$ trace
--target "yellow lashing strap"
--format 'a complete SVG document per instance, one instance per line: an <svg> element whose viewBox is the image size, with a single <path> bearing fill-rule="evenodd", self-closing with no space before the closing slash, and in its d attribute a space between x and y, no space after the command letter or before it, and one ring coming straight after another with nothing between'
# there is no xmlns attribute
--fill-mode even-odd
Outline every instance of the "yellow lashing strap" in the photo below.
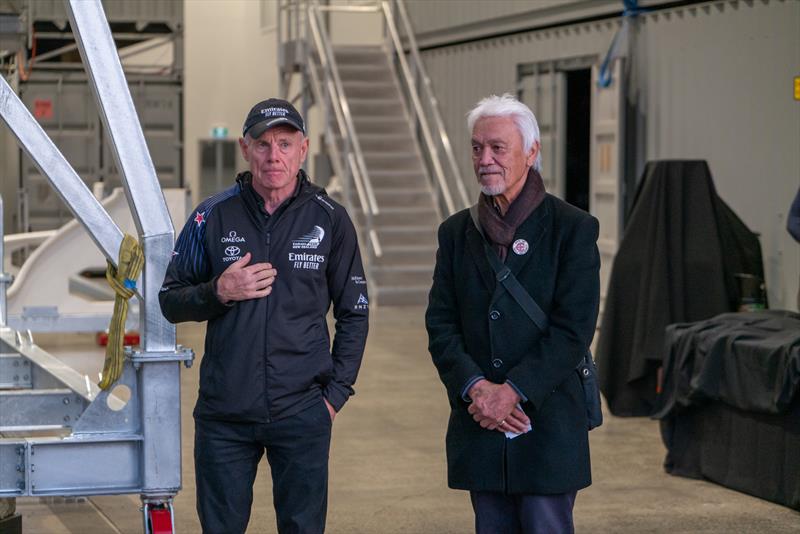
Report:
<svg viewBox="0 0 800 534"><path fill-rule="evenodd" d="M109 330L109 335L102 377L99 387L104 390L108 389L118 380L122 373L124 360L124 332L128 309L128 301L135 293L136 283L144 263L143 253L137 239L125 233L120 247L119 256L119 267L115 268L109 261L106 273L106 279L116 294L114 308Z"/></svg>

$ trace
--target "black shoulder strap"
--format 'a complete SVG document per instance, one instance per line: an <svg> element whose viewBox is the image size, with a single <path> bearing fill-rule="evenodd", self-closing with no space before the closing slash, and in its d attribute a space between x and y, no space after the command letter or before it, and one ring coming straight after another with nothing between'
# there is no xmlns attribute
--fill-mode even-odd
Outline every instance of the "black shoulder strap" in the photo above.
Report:
<svg viewBox="0 0 800 534"><path fill-rule="evenodd" d="M501 260L497 254L488 244L484 238L483 245L487 258L496 276L497 281L503 285L503 286L541 331L546 334L548 328L548 320L546 315L535 301L519 282L515 276L511 271ZM471 218L475 226L482 235L485 236L479 223L477 204L469 208Z"/></svg>
<svg viewBox="0 0 800 534"><path fill-rule="evenodd" d="M548 320L546 315L536 302L520 283L508 267L502 263L496 252L484 241L484 248L486 252L487 258L495 273L497 281L503 285L503 286L541 331L546 334L548 328Z"/></svg>

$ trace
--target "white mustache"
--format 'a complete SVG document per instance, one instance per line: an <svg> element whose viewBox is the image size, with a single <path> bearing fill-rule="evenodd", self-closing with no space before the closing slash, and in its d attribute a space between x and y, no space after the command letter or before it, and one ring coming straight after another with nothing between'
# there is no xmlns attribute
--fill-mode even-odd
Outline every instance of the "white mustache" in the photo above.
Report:
<svg viewBox="0 0 800 534"><path fill-rule="evenodd" d="M479 167L478 172L480 173L478 174L493 173L497 173L501 171L497 168L491 167Z"/></svg>

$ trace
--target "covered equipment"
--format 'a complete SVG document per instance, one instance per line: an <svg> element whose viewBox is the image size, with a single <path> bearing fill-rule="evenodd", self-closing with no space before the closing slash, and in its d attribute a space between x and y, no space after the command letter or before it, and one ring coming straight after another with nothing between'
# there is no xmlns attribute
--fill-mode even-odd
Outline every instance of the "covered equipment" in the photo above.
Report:
<svg viewBox="0 0 800 534"><path fill-rule="evenodd" d="M653 412L656 400L658 371L662 364L665 326L673 323L698 321L738 309L741 297L736 275L752 275L763 281L762 255L758 239L716 193L709 168L705 161L672 160L647 163L612 270L601 325L596 354L601 389L613 414L621 416L646 416Z"/></svg>

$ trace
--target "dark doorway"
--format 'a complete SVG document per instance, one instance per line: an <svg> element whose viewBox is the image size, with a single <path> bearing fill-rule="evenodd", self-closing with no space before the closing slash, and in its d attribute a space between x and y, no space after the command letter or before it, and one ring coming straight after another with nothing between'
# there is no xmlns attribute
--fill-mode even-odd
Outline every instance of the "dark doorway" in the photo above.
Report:
<svg viewBox="0 0 800 534"><path fill-rule="evenodd" d="M565 200L569 203L588 212L589 208L590 154L591 96L591 68L566 71L566 105Z"/></svg>

